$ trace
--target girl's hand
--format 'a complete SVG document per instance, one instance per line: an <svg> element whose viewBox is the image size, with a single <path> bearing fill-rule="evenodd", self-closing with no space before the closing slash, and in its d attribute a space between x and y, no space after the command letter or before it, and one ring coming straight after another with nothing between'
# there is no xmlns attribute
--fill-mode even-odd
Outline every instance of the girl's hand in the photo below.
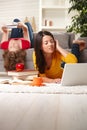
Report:
<svg viewBox="0 0 87 130"><path fill-rule="evenodd" d="M59 44L58 40L55 40L56 44L56 50L59 50L60 45Z"/></svg>
<svg viewBox="0 0 87 130"><path fill-rule="evenodd" d="M20 28L21 28L26 31L27 30L27 26L22 22L18 22L18 23L17 27Z"/></svg>
<svg viewBox="0 0 87 130"><path fill-rule="evenodd" d="M7 34L8 30L7 26L2 26L2 30L5 34L6 32Z"/></svg>
<svg viewBox="0 0 87 130"><path fill-rule="evenodd" d="M61 83L61 79L60 78L54 79L53 83L54 82L55 83Z"/></svg>

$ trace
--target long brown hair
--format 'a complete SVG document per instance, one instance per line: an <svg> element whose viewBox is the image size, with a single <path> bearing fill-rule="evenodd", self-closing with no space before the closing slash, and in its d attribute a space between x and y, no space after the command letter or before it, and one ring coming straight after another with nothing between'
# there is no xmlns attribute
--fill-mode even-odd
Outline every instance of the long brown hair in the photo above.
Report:
<svg viewBox="0 0 87 130"><path fill-rule="evenodd" d="M10 52L7 50L5 50L3 54L4 62L4 67L6 71L15 70L16 68L16 64L19 63L23 63L25 66L26 56L26 51L25 50L21 50L14 52Z"/></svg>
<svg viewBox="0 0 87 130"><path fill-rule="evenodd" d="M55 41L53 34L48 31L41 31L39 32L38 32L35 38L35 46L34 46L36 58L36 66L40 73L44 73L45 71L46 66L46 62L44 57L42 49L41 50L42 44L42 40L45 35L51 36L54 41Z"/></svg>

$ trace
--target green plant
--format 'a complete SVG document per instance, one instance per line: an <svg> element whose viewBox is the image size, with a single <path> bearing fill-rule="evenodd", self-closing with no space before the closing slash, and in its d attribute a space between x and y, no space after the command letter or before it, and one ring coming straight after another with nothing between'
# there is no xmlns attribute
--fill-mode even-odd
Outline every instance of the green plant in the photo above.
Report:
<svg viewBox="0 0 87 130"><path fill-rule="evenodd" d="M79 33L81 37L85 37L86 36L87 38L87 0L69 0L69 1L71 5L71 7L69 9L68 13L70 13L72 11L76 11L77 12L76 15L74 15L71 19L71 25L67 26L66 29L67 27L67 32L75 32L77 35Z"/></svg>

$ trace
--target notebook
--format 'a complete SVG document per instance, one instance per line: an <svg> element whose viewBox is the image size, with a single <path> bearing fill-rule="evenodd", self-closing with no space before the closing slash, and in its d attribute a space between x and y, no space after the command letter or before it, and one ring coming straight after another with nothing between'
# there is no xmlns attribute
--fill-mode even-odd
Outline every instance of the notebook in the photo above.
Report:
<svg viewBox="0 0 87 130"><path fill-rule="evenodd" d="M83 85L87 85L87 63L74 63L76 64L72 63L74 64L70 63L69 64L65 64L65 65L62 77L61 81L61 85L64 86L72 86Z"/></svg>

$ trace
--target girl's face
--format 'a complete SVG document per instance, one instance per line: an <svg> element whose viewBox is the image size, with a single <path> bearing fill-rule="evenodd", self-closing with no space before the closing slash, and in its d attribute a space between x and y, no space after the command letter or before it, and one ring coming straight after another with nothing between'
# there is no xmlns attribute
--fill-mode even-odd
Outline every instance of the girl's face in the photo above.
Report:
<svg viewBox="0 0 87 130"><path fill-rule="evenodd" d="M55 48L55 42L51 36L45 35L42 40L42 49L44 53L48 53L52 54L54 52Z"/></svg>
<svg viewBox="0 0 87 130"><path fill-rule="evenodd" d="M8 50L11 51L15 52L16 51L20 49L21 49L21 40L17 40L11 39L9 43L9 45Z"/></svg>

